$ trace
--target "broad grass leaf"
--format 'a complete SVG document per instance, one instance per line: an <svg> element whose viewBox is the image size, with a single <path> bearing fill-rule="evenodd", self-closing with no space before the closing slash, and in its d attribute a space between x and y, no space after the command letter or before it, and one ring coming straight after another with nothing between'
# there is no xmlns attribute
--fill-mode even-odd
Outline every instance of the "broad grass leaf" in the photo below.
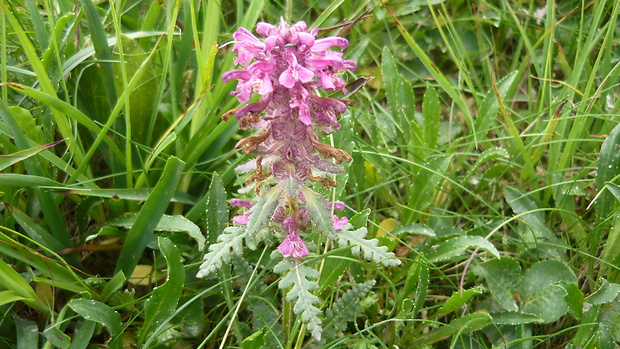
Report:
<svg viewBox="0 0 620 349"><path fill-rule="evenodd" d="M497 325L517 325L533 323L543 323L543 319L537 315L523 312L519 311L504 311L500 312L495 312L489 313L493 319L493 323Z"/></svg>
<svg viewBox="0 0 620 349"><path fill-rule="evenodd" d="M78 323L75 330L70 349L85 349L91 344L93 335L97 325L94 321L85 320Z"/></svg>
<svg viewBox="0 0 620 349"><path fill-rule="evenodd" d="M607 219L610 213L617 207L618 203L610 192L604 189L607 183L620 174L620 125L618 123L606 138L601 147L595 181L597 190L601 192L596 202L597 218L600 221Z"/></svg>
<svg viewBox="0 0 620 349"><path fill-rule="evenodd" d="M434 263L447 260L456 257L464 256L467 249L473 247L478 247L482 250L489 252L496 257L499 258L499 253L493 244L479 236L456 236L441 243L429 252L426 256L430 262Z"/></svg>
<svg viewBox="0 0 620 349"><path fill-rule="evenodd" d="M197 225L181 215L163 215L155 227L153 231L180 232L187 232L189 236L195 240L201 252L205 246L205 238L200 229ZM136 222L139 215L135 214L122 216L107 223L110 226L121 227L129 229L132 229Z"/></svg>
<svg viewBox="0 0 620 349"><path fill-rule="evenodd" d="M39 338L40 332L36 321L21 318L17 315L13 315L12 318L15 324L15 328L17 341L16 346L17 349L34 349L39 348Z"/></svg>
<svg viewBox="0 0 620 349"><path fill-rule="evenodd" d="M108 328L111 338L107 344L110 349L120 349L123 347L122 328L123 330L120 314L104 303L95 300L79 299L72 299L68 304L68 306L85 319L99 323Z"/></svg>
<svg viewBox="0 0 620 349"><path fill-rule="evenodd" d="M613 266L618 264L620 260L620 214L617 214L615 220L613 227L610 230L607 238L605 241L601 258L603 261ZM604 265L604 269L609 269L610 267Z"/></svg>
<svg viewBox="0 0 620 349"><path fill-rule="evenodd" d="M205 215L207 235L208 244L210 245L216 242L217 238L225 228L229 218L229 213L226 198L227 194L219 174L215 173L212 178L211 184L207 194L208 198L206 204L206 215Z"/></svg>
<svg viewBox="0 0 620 349"><path fill-rule="evenodd" d="M24 108L16 106L13 106L8 108L23 131L26 136L27 137L39 144L41 144L44 142L44 138L41 126L37 124L37 121L35 117L33 117L30 111Z"/></svg>
<svg viewBox="0 0 620 349"><path fill-rule="evenodd" d="M540 316L545 323L553 322L568 311L568 305L565 297L567 292L557 284L561 282L572 283L577 283L577 280L571 269L564 263L558 260L544 260L536 263L528 270L524 274L519 288L522 302L522 311Z"/></svg>
<svg viewBox="0 0 620 349"><path fill-rule="evenodd" d="M118 260L115 273L122 270L125 275L132 275L133 271L146 247L170 202L172 197L175 192L183 169L186 163L175 157L170 157L167 162L162 175L160 179L139 212L133 225L125 241Z"/></svg>
<svg viewBox="0 0 620 349"><path fill-rule="evenodd" d="M448 324L444 325L437 329L431 331L417 338L411 348L417 348L422 347L423 344L428 343L432 343L457 334L461 335L471 333L482 329L492 323L492 317L486 312L476 312L454 319Z"/></svg>
<svg viewBox="0 0 620 349"><path fill-rule="evenodd" d="M453 312L457 310L461 307L473 297L479 294L481 294L485 291L479 286L470 289L464 290L456 290L453 294L449 299L445 301L443 306L434 314L437 316L447 314Z"/></svg>
<svg viewBox="0 0 620 349"><path fill-rule="evenodd" d="M500 106L499 105L498 97L503 101L510 97L510 92L515 90L512 87L518 72L515 71L506 76L497 83L497 94L494 88L490 89L487 93L479 109L477 118L476 119L476 127L477 131L483 134L487 132L494 126L493 124L497 118Z"/></svg>
<svg viewBox="0 0 620 349"><path fill-rule="evenodd" d="M145 316L139 339L140 344L147 336L156 337L161 333L151 333L151 329L161 325L163 321L173 314L176 308L184 286L185 278L185 271L183 261L178 248L168 239L164 237L159 237L158 242L161 251L166 260L167 266L167 278L165 283L152 291L150 296L144 304Z"/></svg>
<svg viewBox="0 0 620 349"><path fill-rule="evenodd" d="M500 259L494 259L481 264L483 274L488 284L491 293L502 307L509 311L517 311L518 307L514 298L518 291L518 285L521 279L521 268L518 262L508 257L504 257Z"/></svg>
<svg viewBox="0 0 620 349"><path fill-rule="evenodd" d="M27 281L23 279L21 275L8 265L4 260L0 259L0 285L7 290L13 292L13 295L5 294L17 300L16 297L22 298L18 300L21 300L29 306L45 314L50 314L50 307L42 302Z"/></svg>
<svg viewBox="0 0 620 349"><path fill-rule="evenodd" d="M431 150L434 149L437 144L439 136L439 130L441 122L440 118L441 116L441 107L438 94L432 86L427 85L422 104L422 112L424 123L423 127L425 144L427 148Z"/></svg>
<svg viewBox="0 0 620 349"><path fill-rule="evenodd" d="M255 332L249 336L242 340L242 349L260 349L264 348L265 342L265 334L267 327L264 327L260 330Z"/></svg>
<svg viewBox="0 0 620 349"><path fill-rule="evenodd" d="M331 285L334 285L339 278L343 275L345 271L353 262L353 256L350 249L340 249L329 254L329 257L325 258L324 266L323 266L319 280L320 291Z"/></svg>
<svg viewBox="0 0 620 349"><path fill-rule="evenodd" d="M447 170L451 160L451 156L442 155L435 158L426 163L415 176L409 192L409 199L407 205L408 209L404 211L402 220L404 224L414 223L419 217L419 212L429 207L434 199L434 196L438 185L445 179Z"/></svg>

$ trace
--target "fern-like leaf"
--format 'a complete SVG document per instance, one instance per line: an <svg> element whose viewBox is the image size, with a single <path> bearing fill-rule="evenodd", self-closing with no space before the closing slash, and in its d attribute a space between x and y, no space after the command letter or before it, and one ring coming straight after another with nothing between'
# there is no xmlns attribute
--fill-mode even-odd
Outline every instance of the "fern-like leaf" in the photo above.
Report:
<svg viewBox="0 0 620 349"><path fill-rule="evenodd" d="M320 194L307 187L302 187L299 191L304 195L306 203L306 208L310 221L312 222L316 229L326 234L330 237L335 236L335 231L333 227L332 215L327 208L327 200Z"/></svg>
<svg viewBox="0 0 620 349"><path fill-rule="evenodd" d="M299 260L290 260L286 259L279 263L274 269L275 272L282 273L288 270L285 276L279 281L279 289L286 289L291 288L286 295L286 300L290 302L296 301L293 308L294 314L301 314L302 321L307 324L308 329L316 340L320 340L322 331L322 321L318 316L322 311L314 305L319 304L319 299L310 292L320 287L316 281L320 275L318 271L305 265Z"/></svg>
<svg viewBox="0 0 620 349"><path fill-rule="evenodd" d="M245 227L234 226L226 228L218 238L218 243L211 245L208 252L204 257L204 261L200 267L197 276L198 278L205 277L214 272L221 267L223 263L229 263L233 255L241 255L243 252L243 240L247 233L246 232Z"/></svg>
<svg viewBox="0 0 620 349"><path fill-rule="evenodd" d="M332 308L326 310L326 330L331 327L338 331L344 331L348 322L350 322L356 318L362 307L360 302L371 290L376 283L375 279L354 286L340 297L332 306Z"/></svg>
<svg viewBox="0 0 620 349"><path fill-rule="evenodd" d="M247 234L252 234L259 230L261 227L269 222L269 218L277 206L280 198L284 190L283 186L277 185L262 193L257 202L252 207L249 212L250 214L248 222L246 226L247 228Z"/></svg>
<svg viewBox="0 0 620 349"><path fill-rule="evenodd" d="M354 255L359 256L362 251L365 259L373 261L377 263L381 263L385 266L396 266L401 264L400 260L396 259L394 253L386 251L388 250L386 246L378 246L378 240L374 239L368 240L364 238L367 234L367 229L363 227L353 231L349 229L353 227L351 224L346 224L336 235L337 242L340 247L353 246L351 250Z"/></svg>

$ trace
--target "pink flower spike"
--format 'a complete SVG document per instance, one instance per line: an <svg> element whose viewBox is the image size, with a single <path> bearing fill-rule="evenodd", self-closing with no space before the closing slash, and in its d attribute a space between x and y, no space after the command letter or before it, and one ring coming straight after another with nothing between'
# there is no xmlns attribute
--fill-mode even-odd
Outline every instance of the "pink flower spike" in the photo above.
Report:
<svg viewBox="0 0 620 349"><path fill-rule="evenodd" d="M338 216L334 215L332 219L333 223L333 226L334 230L342 230L344 226L344 225L348 223L348 218L346 217L339 218Z"/></svg>
<svg viewBox="0 0 620 349"><path fill-rule="evenodd" d="M249 200L239 199L232 199L231 202L231 206L236 207L245 207L249 209L253 207L252 206Z"/></svg>
<svg viewBox="0 0 620 349"><path fill-rule="evenodd" d="M312 46L312 51L323 51L333 46L337 46L341 48L341 49L345 49L348 45L349 44L348 40L345 39L340 37L328 37L317 40L316 39L313 48Z"/></svg>
<svg viewBox="0 0 620 349"><path fill-rule="evenodd" d="M285 239L278 248L278 250L282 255L284 257L288 257L299 258L308 255L308 250L305 244L299 235L295 233L292 233L287 235Z"/></svg>
<svg viewBox="0 0 620 349"><path fill-rule="evenodd" d="M344 202L340 201L336 201L332 202L328 202L327 208L330 210L333 209L340 210L344 210L345 206Z"/></svg>
<svg viewBox="0 0 620 349"><path fill-rule="evenodd" d="M233 222L242 225L247 225L248 221L249 223L249 218L251 214L248 212L241 214L234 217L232 219Z"/></svg>
<svg viewBox="0 0 620 349"><path fill-rule="evenodd" d="M289 51L285 60L289 63L289 67L279 76L279 81L281 85L291 89L294 86L296 82L301 82L303 83L311 81L314 76L314 72L313 71L298 64L297 58L293 53Z"/></svg>

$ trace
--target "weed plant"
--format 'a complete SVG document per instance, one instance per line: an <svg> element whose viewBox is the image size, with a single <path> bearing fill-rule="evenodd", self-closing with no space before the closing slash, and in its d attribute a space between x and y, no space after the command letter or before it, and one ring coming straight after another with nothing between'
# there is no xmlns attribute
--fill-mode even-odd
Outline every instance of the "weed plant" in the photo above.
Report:
<svg viewBox="0 0 620 349"><path fill-rule="evenodd" d="M620 47L619 1L609 0L576 1L508 0L348 1L188 0L184 1L2 0L0 42L0 348L395 348L617 348L620 344ZM339 74L348 85L348 94L326 92L325 96L355 101L338 120L342 128L319 141L352 155L343 172L329 177L337 187L312 186L331 202L342 201L350 226L367 231L367 240L402 264L359 258L360 244L340 245L315 235L304 240L314 254L289 259L276 252L281 240L267 239L251 249L236 251L210 274L197 278L204 255L225 238L231 217L244 213L229 203L241 198L246 176L234 170L255 157L234 148L238 141L257 134L241 128L231 113L239 107L234 82L224 82L221 75L235 68L232 36L240 27L254 31L258 22L278 24L281 16L290 24L305 20L309 28L328 28L318 36L344 36L350 43L342 58L357 62L357 70ZM285 295L306 283L274 271L305 267L314 286L305 288L317 312L308 317ZM321 321L320 337L312 326L313 316Z"/></svg>

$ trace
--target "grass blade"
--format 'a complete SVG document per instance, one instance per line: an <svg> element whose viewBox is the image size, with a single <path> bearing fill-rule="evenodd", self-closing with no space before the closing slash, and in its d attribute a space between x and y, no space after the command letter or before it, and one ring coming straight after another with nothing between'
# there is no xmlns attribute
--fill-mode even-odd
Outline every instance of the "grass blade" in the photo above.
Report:
<svg viewBox="0 0 620 349"><path fill-rule="evenodd" d="M135 222L126 239L118 260L115 273L122 271L125 275L130 276L135 268L143 252L157 225L163 216L165 211L168 206L175 191L185 164L184 162L175 157L171 157L167 162L162 176L144 204L137 217Z"/></svg>

